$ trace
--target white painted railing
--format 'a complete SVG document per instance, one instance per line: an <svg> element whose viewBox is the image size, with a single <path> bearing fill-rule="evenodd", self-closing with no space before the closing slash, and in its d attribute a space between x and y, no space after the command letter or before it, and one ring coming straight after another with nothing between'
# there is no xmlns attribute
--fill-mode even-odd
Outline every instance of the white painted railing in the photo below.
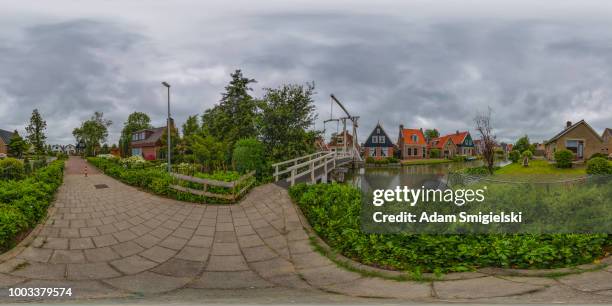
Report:
<svg viewBox="0 0 612 306"><path fill-rule="evenodd" d="M273 164L275 181L279 181L283 175L288 175L287 180L292 187L295 183L296 179L309 174L311 183L316 183L316 171L323 168L323 177L326 178L327 174L336 167L336 161L342 159L354 156L354 152L337 152L323 151L279 163Z"/></svg>

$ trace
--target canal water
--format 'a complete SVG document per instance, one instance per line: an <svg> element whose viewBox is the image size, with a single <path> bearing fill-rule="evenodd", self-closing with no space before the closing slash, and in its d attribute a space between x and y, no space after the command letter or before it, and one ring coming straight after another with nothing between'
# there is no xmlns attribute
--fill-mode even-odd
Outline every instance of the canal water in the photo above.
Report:
<svg viewBox="0 0 612 306"><path fill-rule="evenodd" d="M370 186L378 188L394 188L397 186L407 186L413 188L420 188L421 186L430 187L437 186L440 182L444 182L449 172L456 171L468 167L475 167L484 165L483 161L479 160L474 161L446 163L442 164L416 165L393 167L367 167L363 169L351 169L347 174L345 178L346 182L354 185L360 187L365 183Z"/></svg>

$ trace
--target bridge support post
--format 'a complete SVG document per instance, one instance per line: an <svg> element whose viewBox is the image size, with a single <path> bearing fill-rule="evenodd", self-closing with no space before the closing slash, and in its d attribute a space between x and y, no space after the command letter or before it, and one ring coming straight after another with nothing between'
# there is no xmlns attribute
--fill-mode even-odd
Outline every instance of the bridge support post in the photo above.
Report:
<svg viewBox="0 0 612 306"><path fill-rule="evenodd" d="M291 186L294 186L295 183L296 169L292 169L291 172Z"/></svg>
<svg viewBox="0 0 612 306"><path fill-rule="evenodd" d="M324 161L324 172L322 178L322 183L327 183L328 167L327 168L328 162L327 156Z"/></svg>
<svg viewBox="0 0 612 306"><path fill-rule="evenodd" d="M315 184L316 183L315 176L315 172L314 163L310 163L311 182L311 184Z"/></svg>

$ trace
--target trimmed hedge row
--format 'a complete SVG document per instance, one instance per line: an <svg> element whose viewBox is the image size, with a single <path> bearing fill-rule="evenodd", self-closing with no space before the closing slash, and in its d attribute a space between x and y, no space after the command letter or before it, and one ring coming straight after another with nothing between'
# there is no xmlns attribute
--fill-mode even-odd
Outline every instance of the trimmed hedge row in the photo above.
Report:
<svg viewBox="0 0 612 306"><path fill-rule="evenodd" d="M23 180L6 180L0 181L0 252L8 249L14 245L16 236L34 227L46 214L47 209L53 198L56 191L62 183L63 177L64 161L58 160L51 163L47 166L37 171L31 176Z"/></svg>
<svg viewBox="0 0 612 306"><path fill-rule="evenodd" d="M184 182L178 182L163 169L163 166L154 166L146 168L126 168L120 165L116 160L110 159L90 157L87 161L108 175L128 185L139 187L155 194L170 197L181 201L215 203L223 204L228 202L227 200L205 197L177 191L168 187L173 183L182 185L192 188L201 188L201 185ZM196 173L195 176L197 177L223 181L233 181L240 177L239 173L232 171L227 172L217 172L212 174ZM222 194L231 192L226 188L211 186L208 191Z"/></svg>
<svg viewBox="0 0 612 306"><path fill-rule="evenodd" d="M365 264L386 268L409 271L419 274L423 272L437 272L468 271L476 268L489 266L519 268L551 268L569 266L591 262L604 254L604 248L612 245L612 240L609 235L565 234L536 235L528 234L439 235L421 234L366 234L360 229L361 192L353 186L340 184L327 184L309 185L299 184L290 189L291 198L299 205L316 233L338 252Z"/></svg>

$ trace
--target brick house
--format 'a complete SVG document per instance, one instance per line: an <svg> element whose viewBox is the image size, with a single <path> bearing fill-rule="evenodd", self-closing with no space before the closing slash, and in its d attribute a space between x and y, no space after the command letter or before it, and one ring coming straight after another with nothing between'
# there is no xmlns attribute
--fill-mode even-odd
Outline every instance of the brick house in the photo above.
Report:
<svg viewBox="0 0 612 306"><path fill-rule="evenodd" d="M427 143L423 133L422 129L412 129L406 128L405 129L403 125L399 125L399 135L397 145L399 149L400 155L400 159L404 160L409 159L424 159L428 158Z"/></svg>
<svg viewBox="0 0 612 306"><path fill-rule="evenodd" d="M450 135L446 135L444 136L432 139L428 144L429 150L436 149L440 151L440 158L452 158L457 155L458 149L457 145L453 141Z"/></svg>
<svg viewBox="0 0 612 306"><path fill-rule="evenodd" d="M333 134L329 143L327 146L328 150L334 152L344 152L344 138L345 140L344 134L346 134L346 148L349 153L352 149L353 143L353 136L347 131L341 133ZM356 143L355 146L357 152L361 152L361 148L359 144Z"/></svg>
<svg viewBox="0 0 612 306"><path fill-rule="evenodd" d="M448 137L452 141L456 148L453 155L462 155L471 156L476 155L476 148L473 140L470 133L467 131L461 132L457 130L455 133L446 135L441 137Z"/></svg>
<svg viewBox="0 0 612 306"><path fill-rule="evenodd" d="M612 128L606 128L603 133L602 136L602 137L604 144L604 153L609 155L609 157L612 153Z"/></svg>
<svg viewBox="0 0 612 306"><path fill-rule="evenodd" d="M8 154L8 145L13 135L13 132L8 131L0 129L0 154L4 156L4 155Z"/></svg>
<svg viewBox="0 0 612 306"><path fill-rule="evenodd" d="M604 153L609 152L609 145L605 143L603 137L598 134L590 125L583 120L581 120L573 125L572 122L568 121L565 128L560 132L544 143L545 147L546 158L553 161L555 152L560 150L567 149L574 153L574 159L579 161L587 159L592 155L596 153Z"/></svg>
<svg viewBox="0 0 612 306"><path fill-rule="evenodd" d="M364 158L371 157L375 159L381 159L389 157L393 157L395 153L395 146L393 142L389 136L380 124L378 122L376 126L366 140L365 144L363 145L364 149Z"/></svg>
<svg viewBox="0 0 612 306"><path fill-rule="evenodd" d="M160 154L160 150L162 146L162 137L167 128L166 126L162 127L141 130L133 133L132 136L130 145L131 151L131 156L141 156L147 160L155 160L161 157ZM174 127L174 123L171 118L171 129L176 130Z"/></svg>

